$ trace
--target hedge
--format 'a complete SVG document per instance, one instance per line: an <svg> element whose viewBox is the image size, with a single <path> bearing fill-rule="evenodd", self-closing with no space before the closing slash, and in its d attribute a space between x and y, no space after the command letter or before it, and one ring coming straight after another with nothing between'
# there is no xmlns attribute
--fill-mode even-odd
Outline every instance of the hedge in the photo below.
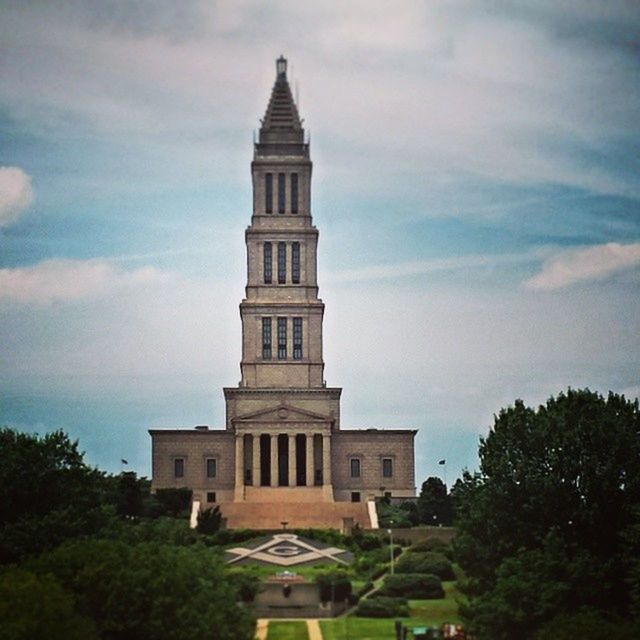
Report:
<svg viewBox="0 0 640 640"><path fill-rule="evenodd" d="M435 575L425 574L401 574L387 576L378 592L382 595L393 596L401 596L406 598L419 599L440 599L444 597L444 591L439 577Z"/></svg>
<svg viewBox="0 0 640 640"><path fill-rule="evenodd" d="M437 575L441 580L455 580L455 574L451 562L442 554L434 552L412 552L404 555L397 563L395 571L400 574L412 574L417 573Z"/></svg>
<svg viewBox="0 0 640 640"><path fill-rule="evenodd" d="M360 617L388 618L393 617L405 617L409 615L409 606L406 598L377 596L375 597L367 598L360 601L356 610L356 615Z"/></svg>

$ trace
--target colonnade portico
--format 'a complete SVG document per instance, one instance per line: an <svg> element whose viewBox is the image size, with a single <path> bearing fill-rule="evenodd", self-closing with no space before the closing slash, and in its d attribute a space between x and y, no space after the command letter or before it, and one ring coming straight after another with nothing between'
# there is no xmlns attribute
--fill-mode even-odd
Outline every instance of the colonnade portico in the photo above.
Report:
<svg viewBox="0 0 640 640"><path fill-rule="evenodd" d="M331 485L331 436L327 431L302 429L298 430L293 429L280 430L255 428L238 430L235 437L235 489L236 499L242 499L245 486L278 488L287 487L319 487Z"/></svg>

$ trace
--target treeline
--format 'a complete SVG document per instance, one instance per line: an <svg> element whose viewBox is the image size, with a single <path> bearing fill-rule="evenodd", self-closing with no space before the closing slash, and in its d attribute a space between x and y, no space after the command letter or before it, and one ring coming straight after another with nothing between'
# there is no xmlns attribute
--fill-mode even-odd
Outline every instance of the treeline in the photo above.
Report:
<svg viewBox="0 0 640 640"><path fill-rule="evenodd" d="M41 637L51 640L100 639L209 640L213 633L219 639L253 638L255 624L249 610L241 602L252 597L258 584L230 574L223 562L219 543L229 538L220 532L224 540L189 529L187 520L174 518L187 513L191 493L185 490L150 493L149 482L131 473L108 475L86 465L76 443L60 431L40 437L6 428L0 431L0 564L0 636L4 640L24 640Z"/></svg>

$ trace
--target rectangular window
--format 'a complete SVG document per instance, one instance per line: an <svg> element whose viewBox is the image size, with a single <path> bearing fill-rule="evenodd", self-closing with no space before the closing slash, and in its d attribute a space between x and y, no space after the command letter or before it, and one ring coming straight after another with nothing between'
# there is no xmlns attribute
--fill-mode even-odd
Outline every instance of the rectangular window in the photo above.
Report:
<svg viewBox="0 0 640 640"><path fill-rule="evenodd" d="M282 214L285 213L285 173L278 173L278 213Z"/></svg>
<svg viewBox="0 0 640 640"><path fill-rule="evenodd" d="M298 214L298 173L291 173L291 214Z"/></svg>
<svg viewBox="0 0 640 640"><path fill-rule="evenodd" d="M278 284L285 284L286 280L286 244L283 242L278 242Z"/></svg>
<svg viewBox="0 0 640 640"><path fill-rule="evenodd" d="M184 477L184 472L185 462L184 458L174 458L174 475L176 478L180 478Z"/></svg>
<svg viewBox="0 0 640 640"><path fill-rule="evenodd" d="M207 502L211 503L215 503L216 501L216 493L214 492L207 492Z"/></svg>
<svg viewBox="0 0 640 640"><path fill-rule="evenodd" d="M272 333L271 318L262 318L262 358L266 360L271 359L272 355Z"/></svg>
<svg viewBox="0 0 640 640"><path fill-rule="evenodd" d="M292 245L292 284L299 284L300 280L300 243L295 241Z"/></svg>
<svg viewBox="0 0 640 640"><path fill-rule="evenodd" d="M217 462L215 458L207 458L206 463L206 472L207 478L215 478L217 469Z"/></svg>
<svg viewBox="0 0 640 640"><path fill-rule="evenodd" d="M279 317L277 320L278 340L278 359L287 359L287 318L283 318Z"/></svg>
<svg viewBox="0 0 640 640"><path fill-rule="evenodd" d="M350 458L350 474L352 478L359 478L361 474L360 463L360 458Z"/></svg>
<svg viewBox="0 0 640 640"><path fill-rule="evenodd" d="M302 359L303 350L302 347L302 318L298 317L293 318L293 357L296 361Z"/></svg>
<svg viewBox="0 0 640 640"><path fill-rule="evenodd" d="M268 215L273 213L273 176L270 172L265 175L265 211Z"/></svg>
<svg viewBox="0 0 640 640"><path fill-rule="evenodd" d="M359 502L361 501L361 497L360 492L352 492L351 495L351 502Z"/></svg>
<svg viewBox="0 0 640 640"><path fill-rule="evenodd" d="M263 260L264 282L266 284L272 284L272 246L270 242L265 242L263 246Z"/></svg>
<svg viewBox="0 0 640 640"><path fill-rule="evenodd" d="M391 458L383 458L382 463L382 473L383 477L388 478L393 477L393 467Z"/></svg>

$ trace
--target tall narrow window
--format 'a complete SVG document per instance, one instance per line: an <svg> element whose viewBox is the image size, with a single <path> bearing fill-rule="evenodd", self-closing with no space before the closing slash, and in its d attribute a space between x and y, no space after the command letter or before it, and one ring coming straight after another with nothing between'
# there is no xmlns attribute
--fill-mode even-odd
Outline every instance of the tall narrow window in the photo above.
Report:
<svg viewBox="0 0 640 640"><path fill-rule="evenodd" d="M300 243L294 242L292 245L292 284L299 284L300 280Z"/></svg>
<svg viewBox="0 0 640 640"><path fill-rule="evenodd" d="M278 213L282 214L285 213L285 173L278 173Z"/></svg>
<svg viewBox="0 0 640 640"><path fill-rule="evenodd" d="M287 359L287 318L278 317L277 321L278 339L278 359Z"/></svg>
<svg viewBox="0 0 640 640"><path fill-rule="evenodd" d="M265 242L263 246L263 261L264 283L267 284L272 284L272 244L269 242Z"/></svg>
<svg viewBox="0 0 640 640"><path fill-rule="evenodd" d="M206 472L207 478L215 478L217 470L217 462L215 458L206 458Z"/></svg>
<svg viewBox="0 0 640 640"><path fill-rule="evenodd" d="M360 464L360 458L350 458L350 476L353 478L359 478L361 473Z"/></svg>
<svg viewBox="0 0 640 640"><path fill-rule="evenodd" d="M382 474L384 478L389 478L393 476L393 464L391 458L382 458Z"/></svg>
<svg viewBox="0 0 640 640"><path fill-rule="evenodd" d="M296 361L302 359L303 352L302 343L303 330L302 325L302 318L296 316L293 320L293 357Z"/></svg>
<svg viewBox="0 0 640 640"><path fill-rule="evenodd" d="M273 213L273 174L267 173L265 176L265 211L268 215Z"/></svg>
<svg viewBox="0 0 640 640"><path fill-rule="evenodd" d="M278 284L285 284L286 280L286 244L283 242L278 242Z"/></svg>
<svg viewBox="0 0 640 640"><path fill-rule="evenodd" d="M291 173L291 214L298 214L298 173Z"/></svg>
<svg viewBox="0 0 640 640"><path fill-rule="evenodd" d="M174 475L176 478L180 478L184 477L184 472L185 462L184 458L174 458Z"/></svg>
<svg viewBox="0 0 640 640"><path fill-rule="evenodd" d="M272 358L272 335L271 318L262 318L262 358L267 360Z"/></svg>

